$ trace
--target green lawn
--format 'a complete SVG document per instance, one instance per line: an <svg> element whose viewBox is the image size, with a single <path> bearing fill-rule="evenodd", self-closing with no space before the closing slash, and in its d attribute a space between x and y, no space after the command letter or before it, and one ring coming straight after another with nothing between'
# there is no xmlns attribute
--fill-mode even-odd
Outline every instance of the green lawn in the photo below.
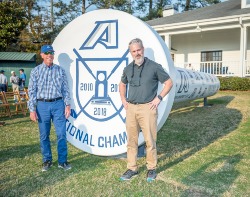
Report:
<svg viewBox="0 0 250 197"><path fill-rule="evenodd" d="M250 196L250 92L228 92L220 92L207 100L212 107L202 107L202 100L174 104L172 111L165 124L158 134L158 173L157 180L152 183L146 183L146 175L145 158L138 158L140 175L129 182L119 182L119 177L126 169L126 163L124 158L102 157L85 153L69 144L69 161L73 167L69 172L57 168L56 142L53 129L52 134L52 144L54 160L54 166L47 172L41 172L41 156L39 144L39 137L37 124L30 121L28 115L24 117L20 115L9 118L0 118L1 120L6 122L6 126L0 127L0 137L1 141L0 148L0 196L151 196L224 196L228 197L235 196Z"/></svg>

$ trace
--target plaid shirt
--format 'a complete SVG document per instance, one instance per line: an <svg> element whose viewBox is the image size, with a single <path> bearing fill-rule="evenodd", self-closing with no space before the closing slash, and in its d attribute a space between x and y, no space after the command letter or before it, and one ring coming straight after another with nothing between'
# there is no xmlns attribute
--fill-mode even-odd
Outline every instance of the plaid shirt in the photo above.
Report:
<svg viewBox="0 0 250 197"><path fill-rule="evenodd" d="M63 97L65 105L70 105L70 96L67 78L65 70L61 67L57 65L53 64L53 65L49 67L45 64L43 63L32 69L30 76L28 89L29 97L28 107L31 112L35 111L36 106L37 102L37 99L52 99L60 97Z"/></svg>

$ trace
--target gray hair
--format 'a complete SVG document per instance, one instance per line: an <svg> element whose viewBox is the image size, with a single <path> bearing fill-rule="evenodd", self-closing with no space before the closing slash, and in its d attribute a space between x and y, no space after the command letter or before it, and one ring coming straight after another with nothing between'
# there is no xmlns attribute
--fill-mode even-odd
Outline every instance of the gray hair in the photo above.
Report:
<svg viewBox="0 0 250 197"><path fill-rule="evenodd" d="M141 45L141 47L144 47L143 44L142 40L138 38L134 38L136 39L132 39L129 43L129 48L131 44L137 43Z"/></svg>

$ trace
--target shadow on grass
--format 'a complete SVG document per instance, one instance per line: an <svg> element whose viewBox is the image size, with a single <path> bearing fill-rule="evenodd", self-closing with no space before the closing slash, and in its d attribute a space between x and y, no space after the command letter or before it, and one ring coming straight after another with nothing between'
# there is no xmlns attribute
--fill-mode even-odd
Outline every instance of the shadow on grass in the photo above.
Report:
<svg viewBox="0 0 250 197"><path fill-rule="evenodd" d="M30 121L28 116L26 117L22 115L18 114L20 115L14 115L10 118L11 117L7 117L1 118L1 121L3 121L6 123L5 126L2 126L0 132L1 130L0 136L1 134L1 148L0 153L1 157L0 164L12 159L21 159L29 156L38 152L40 152L40 147L39 142L35 142L28 144L26 142L27 138L25 137L30 137L30 132L32 132L32 128L29 128L30 126L31 121ZM25 142L25 145L23 145L23 142Z"/></svg>
<svg viewBox="0 0 250 197"><path fill-rule="evenodd" d="M3 122L7 123L6 124L5 126L10 125L23 123L27 123L30 122L29 115L29 113L27 113L26 116L22 115L23 114L19 114L15 115L17 114L12 115L12 117L4 116L5 117L0 117L0 121Z"/></svg>
<svg viewBox="0 0 250 197"><path fill-rule="evenodd" d="M2 170L0 181L1 184L0 189L0 196L21 196L34 195L38 194L38 196L44 194L39 194L40 190L46 190L57 186L72 176L76 176L81 173L84 174L84 171L91 171L97 168L97 165L105 159L96 156L87 154L77 149L74 149L69 143L68 146L69 151L68 160L72 165L72 169L65 172L64 170L57 168L57 152L56 148L57 144L56 136L54 126L52 126L50 138L53 155L53 167L47 172L42 172L41 158L42 158L40 149L38 125L30 121L28 117L24 117L18 115L12 118L7 117L2 120L6 122L6 126L0 128L0 136L2 141L0 153L1 158L0 165L5 170Z"/></svg>
<svg viewBox="0 0 250 197"><path fill-rule="evenodd" d="M44 195L39 192L43 191L43 188L47 188L47 193L49 196L49 190L55 187L64 187L64 181L71 177L76 176L76 177L80 174L85 171L91 171L94 169L96 169L98 164L104 160L99 157L95 156L82 152L78 152L68 157L72 165L72 169L67 171L57 167L57 161L53 161L53 165L49 171L45 172L41 172L41 167L37 168L33 168L29 170L25 169L30 176L26 176L20 180L20 177L16 183L6 187L0 192L1 195L6 196L13 196L40 195ZM3 180L2 183L10 181L8 180ZM84 177L84 175L81 176Z"/></svg>
<svg viewBox="0 0 250 197"><path fill-rule="evenodd" d="M213 105L210 107L196 107L203 101L194 101L174 104L172 111L168 118L168 119L158 134L158 142L157 142L159 158L158 160L164 164L159 166L158 172L164 171L196 153L198 151L224 136L235 130L238 126L242 119L242 115L239 110L227 108L227 105L235 98L232 96L224 96L219 98L209 100L209 104ZM164 161L169 158L177 158L168 162Z"/></svg>
<svg viewBox="0 0 250 197"><path fill-rule="evenodd" d="M184 151L189 149L188 153L183 155L183 159L187 158L187 157L192 155L199 150L207 146L219 138L226 135L237 128L242 119L242 115L239 110L234 109L226 108L227 104L235 97L228 96L220 97L221 98L212 99L208 101L214 105L211 107L197 107L197 101L195 104L191 103L187 103L181 104L181 108L173 107L174 112L169 115L168 119L158 134L158 140L157 144L159 153L166 153L164 156L171 157ZM223 100L226 102L222 104L213 104L219 101L217 100ZM172 166L172 165L163 167L162 170Z"/></svg>
<svg viewBox="0 0 250 197"><path fill-rule="evenodd" d="M10 146L4 149L5 150L0 150L1 159L0 164L3 163L8 160L19 158L21 159L31 155L35 153L41 152L40 151L40 145L38 144L32 144L30 145L26 145L14 146Z"/></svg>
<svg viewBox="0 0 250 197"><path fill-rule="evenodd" d="M8 124L15 125L19 125L21 123L27 123L28 124L29 123L30 125L31 121L32 120L26 119L28 120L20 120L17 122L13 122L9 123L7 122L5 126L10 125Z"/></svg>
<svg viewBox="0 0 250 197"><path fill-rule="evenodd" d="M8 160L20 158L21 159L26 157L30 157L33 154L37 153L41 154L40 145L40 143L36 143L38 144L25 145L15 146L8 146L10 147L3 149L5 150L0 150L1 159L0 164L5 162ZM55 140L51 140L51 145L55 147L57 146L57 141ZM70 160L79 155L75 154L73 155L68 156L69 161ZM55 158L57 157L57 154L56 154L52 156Z"/></svg>
<svg viewBox="0 0 250 197"><path fill-rule="evenodd" d="M204 165L199 169L193 173L188 177L187 177L181 181L184 183L190 186L190 188L184 191L181 196L210 196L216 194L222 194L229 189L231 185L234 181L239 175L240 174L235 168L235 166L239 163L242 158L243 157L239 154L235 154L237 155L227 156L223 156L216 159ZM192 186L195 185L195 187ZM193 178L188 178L191 177Z"/></svg>

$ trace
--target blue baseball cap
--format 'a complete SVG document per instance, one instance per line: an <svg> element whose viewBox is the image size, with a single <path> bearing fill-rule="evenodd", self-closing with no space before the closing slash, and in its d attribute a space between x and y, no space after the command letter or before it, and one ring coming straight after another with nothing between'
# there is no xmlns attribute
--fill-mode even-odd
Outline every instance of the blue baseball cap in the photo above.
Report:
<svg viewBox="0 0 250 197"><path fill-rule="evenodd" d="M49 52L50 51L54 52L53 47L50 45L43 45L41 48L41 53Z"/></svg>

